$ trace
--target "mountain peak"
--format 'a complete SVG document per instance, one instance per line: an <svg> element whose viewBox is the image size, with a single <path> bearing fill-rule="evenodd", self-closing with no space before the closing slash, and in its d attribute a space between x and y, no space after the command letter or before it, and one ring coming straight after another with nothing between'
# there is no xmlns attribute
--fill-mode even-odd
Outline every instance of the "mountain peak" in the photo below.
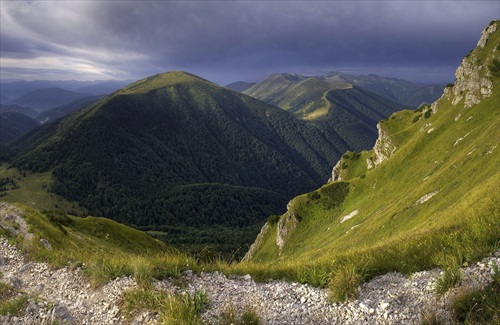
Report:
<svg viewBox="0 0 500 325"><path fill-rule="evenodd" d="M215 85L209 81L200 77L180 70L165 72L142 79L135 82L122 89L119 93L145 93L153 90L175 85L182 84L192 84L201 82L204 83Z"/></svg>

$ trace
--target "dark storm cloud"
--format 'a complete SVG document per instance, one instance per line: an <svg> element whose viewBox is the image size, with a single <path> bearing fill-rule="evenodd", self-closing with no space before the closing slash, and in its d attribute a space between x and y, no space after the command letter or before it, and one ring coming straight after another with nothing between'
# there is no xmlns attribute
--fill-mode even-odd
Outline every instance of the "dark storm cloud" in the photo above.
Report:
<svg viewBox="0 0 500 325"><path fill-rule="evenodd" d="M491 20L498 19L500 4L496 1L343 1L320 2L206 1L104 1L10 2L2 1L1 39L2 57L2 78L6 74L4 68L67 70L81 76L86 73L91 77L137 77L174 69L183 69L220 83L238 80L258 80L273 72L317 73L334 69L350 71L356 73L371 73L429 81L451 80L462 57L475 46L481 31Z"/></svg>

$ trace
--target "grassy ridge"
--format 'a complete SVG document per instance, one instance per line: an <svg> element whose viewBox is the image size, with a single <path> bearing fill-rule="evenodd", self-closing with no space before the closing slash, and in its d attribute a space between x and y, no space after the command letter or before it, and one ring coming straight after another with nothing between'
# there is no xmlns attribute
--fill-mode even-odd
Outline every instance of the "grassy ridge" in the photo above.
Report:
<svg viewBox="0 0 500 325"><path fill-rule="evenodd" d="M241 270L252 270L259 277L283 276L316 284L330 283L337 300L346 298L344 284L357 283L375 275L391 271L412 272L437 266L447 268L474 260L500 248L500 181L498 140L500 120L498 105L500 77L492 73L491 77L495 87L492 95L471 108L464 108L464 101L452 106L452 96L440 99L437 114L430 111L401 111L382 122L380 126L389 136L397 148L391 158L374 168L368 169L366 160L374 157L374 150L357 153L348 152L343 158L341 174L348 185L348 193L336 183L327 184L319 190L294 198L288 212L282 218L292 215L299 221L297 228L287 235L285 244L281 252L276 245L277 222L268 223L268 229L260 246L251 260L238 266ZM489 40L486 47L475 51L479 61L486 67L500 55L492 50L500 41L500 33L496 32ZM326 205L320 199L326 190L333 197L342 199L339 204ZM484 77L488 70L484 68L480 71Z"/></svg>

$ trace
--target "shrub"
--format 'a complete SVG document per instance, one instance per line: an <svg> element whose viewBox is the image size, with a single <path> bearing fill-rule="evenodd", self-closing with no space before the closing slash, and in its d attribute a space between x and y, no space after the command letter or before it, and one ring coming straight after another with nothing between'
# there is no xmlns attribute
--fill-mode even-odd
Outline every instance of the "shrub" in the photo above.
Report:
<svg viewBox="0 0 500 325"><path fill-rule="evenodd" d="M412 122L412 123L416 123L422 116L422 114L417 114L419 115L415 116Z"/></svg>

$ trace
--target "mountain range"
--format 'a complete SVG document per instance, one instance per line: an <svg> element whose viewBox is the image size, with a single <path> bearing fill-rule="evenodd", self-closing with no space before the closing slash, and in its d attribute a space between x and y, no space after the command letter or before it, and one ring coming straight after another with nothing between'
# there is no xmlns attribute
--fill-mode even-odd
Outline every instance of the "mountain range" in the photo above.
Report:
<svg viewBox="0 0 500 325"><path fill-rule="evenodd" d="M500 20L491 22L483 31L476 48L464 57L457 70L455 83L447 85L442 96L432 104L395 112L377 124L377 140L369 150L343 152L329 172L330 181L322 182L322 153L335 144L319 123L333 117L336 106L375 95L354 85L325 90L328 114L307 118L307 110L276 107L182 71L159 74L136 82L68 116L49 123L14 140L8 148L0 145L0 159L11 159L0 167L0 193L2 200L25 203L13 205L0 201L0 233L3 248L0 305L4 321L90 319L102 310L88 306L103 306L100 323L123 321L199 324L206 308L223 323L276 322L410 324L498 324L500 303L499 245L500 241L500 153L498 149L500 81ZM186 255L136 230L105 218L68 216L61 211L41 211L61 207L84 205L93 213L105 214L147 231L152 236L181 245L219 244L218 249L233 249L252 239L266 209L293 192L304 191L289 201L286 213L270 215L242 262L234 263L206 247L195 255ZM301 83L300 76L287 76L288 81ZM363 107L356 104L344 109L352 112ZM96 291L107 294L94 300ZM275 279L262 285L254 282Z"/></svg>
<svg viewBox="0 0 500 325"><path fill-rule="evenodd" d="M322 121L305 121L291 113L253 98L217 85L185 72L177 71L153 76L136 82L91 105L15 140L10 147L19 152L12 164L21 170L52 171L53 179L51 191L69 200L77 201L93 215L103 216L144 229L167 232L170 240L179 242L192 241L192 232L197 232L199 240L210 241L226 229L240 229L242 235L230 249L250 242L267 215L282 212L288 198L313 189L327 180L332 166L353 140L346 140ZM354 124L344 123L352 133L358 132L364 146L374 143L375 135L365 140L365 129ZM375 118L384 118L397 109L397 105L388 102L388 106L379 105ZM209 228L214 233L200 234L199 230ZM361 120L358 125L368 122Z"/></svg>

